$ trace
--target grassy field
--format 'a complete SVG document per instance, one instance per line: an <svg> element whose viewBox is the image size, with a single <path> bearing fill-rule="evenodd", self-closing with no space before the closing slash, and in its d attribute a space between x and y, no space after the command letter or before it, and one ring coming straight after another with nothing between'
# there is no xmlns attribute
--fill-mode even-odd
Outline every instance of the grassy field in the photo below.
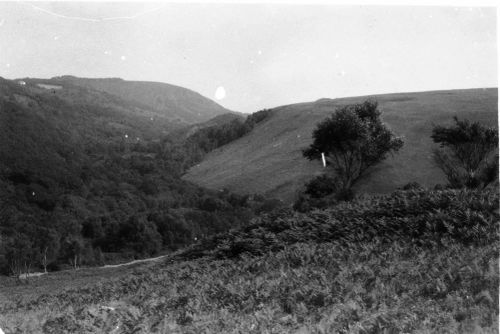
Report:
<svg viewBox="0 0 500 334"><path fill-rule="evenodd" d="M263 216L246 227L206 239L159 262L111 269L92 269L52 274L22 285L5 278L0 289L0 327L7 333L372 333L497 333L499 312L497 300L499 283L498 262L499 249L498 240L499 198L498 189L487 192L465 191L409 191L363 199L307 214L300 214L287 209Z"/></svg>
<svg viewBox="0 0 500 334"><path fill-rule="evenodd" d="M197 166L190 169L184 178L206 187L217 189L226 188L237 193L264 193L288 202L293 201L297 191L305 182L322 172L321 162L317 161L310 162L303 157L301 151L311 143L311 134L317 123L329 116L338 105L362 102L369 97L355 97L331 100L325 99L310 103L303 103L275 108L271 117L258 126L249 134L211 153ZM370 96L378 100L383 119L397 135L404 137L405 145L397 155L378 166L371 176L362 182L359 187L360 193L388 193L409 182L417 182L425 186L433 186L438 183L446 183L445 177L433 163L431 153L434 146L430 137L433 124L451 123L453 116L478 121L491 126L497 126L497 88L393 94Z"/></svg>

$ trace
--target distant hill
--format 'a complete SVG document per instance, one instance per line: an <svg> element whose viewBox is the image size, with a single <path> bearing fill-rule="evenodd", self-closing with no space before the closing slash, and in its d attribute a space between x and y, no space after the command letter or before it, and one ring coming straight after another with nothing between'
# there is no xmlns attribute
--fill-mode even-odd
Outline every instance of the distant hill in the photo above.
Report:
<svg viewBox="0 0 500 334"><path fill-rule="evenodd" d="M98 150L109 144L134 144L143 140L150 140L158 138L179 127L167 118L159 116L149 108L144 108L135 103L128 102L109 94L69 84L58 86L52 81L42 81L34 79L16 80L18 81L0 79L0 154L2 158L0 166L11 169L26 169L35 174L53 174L55 179L65 170L71 167L73 160L78 166L94 148Z"/></svg>
<svg viewBox="0 0 500 334"><path fill-rule="evenodd" d="M391 94L335 99L321 99L315 102L294 104L272 109L271 116L257 126L247 135L210 153L200 164L190 169L184 178L206 187L217 189L225 188L240 193L262 193L290 202L294 199L297 191L306 181L324 171L319 161L311 162L302 157L301 151L311 143L311 134L317 123L327 117L340 105L362 102L368 98L376 98L383 113L382 118L393 130L397 135L404 137L405 145L400 152L377 167L370 176L358 186L359 193L387 193L409 182L414 181L426 186L447 182L440 170L434 165L431 154L435 146L430 137L433 124L451 123L453 116L469 119L493 126L497 126L498 114L497 109L498 93L496 88Z"/></svg>
<svg viewBox="0 0 500 334"><path fill-rule="evenodd" d="M171 120L181 123L192 124L206 121L216 116L232 112L198 93L185 88L165 83L138 81L128 81L118 78L103 78L96 79L84 78L80 78L72 76L62 76L42 81L46 83L58 85L70 84L100 91L115 95L126 101L132 101L150 109Z"/></svg>

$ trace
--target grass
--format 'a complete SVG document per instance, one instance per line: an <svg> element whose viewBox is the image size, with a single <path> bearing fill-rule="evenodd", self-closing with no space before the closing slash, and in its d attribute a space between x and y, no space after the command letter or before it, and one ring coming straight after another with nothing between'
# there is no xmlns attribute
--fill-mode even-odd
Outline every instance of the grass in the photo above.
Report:
<svg viewBox="0 0 500 334"><path fill-rule="evenodd" d="M275 108L272 116L254 129L251 133L209 154L199 165L194 167L185 175L186 179L207 187L217 189L227 188L232 191L242 193L265 193L289 203L293 201L297 191L306 181L322 172L321 161L310 162L302 157L301 150L311 144L311 134L317 123L331 114L338 105L362 102L369 97L354 97L331 100L324 99L309 103L303 103ZM444 176L432 161L431 153L434 146L430 137L432 125L452 122L452 117L466 118L495 126L498 120L497 109L497 88L492 89L476 89L378 95L372 97L378 100L383 119L397 135L404 136L405 144L402 150L396 155L380 165L367 180L360 185L359 192L374 193L389 193L409 182L417 182L427 187L443 182Z"/></svg>
<svg viewBox="0 0 500 334"><path fill-rule="evenodd" d="M261 217L249 226L210 238L177 253L160 263L140 264L132 268L94 269L71 273L56 273L22 286L11 285L0 288L0 328L9 333L300 333L498 333L498 305L497 300L499 283L498 262L498 190L490 192L464 191L412 191L368 198L305 215L286 210Z"/></svg>

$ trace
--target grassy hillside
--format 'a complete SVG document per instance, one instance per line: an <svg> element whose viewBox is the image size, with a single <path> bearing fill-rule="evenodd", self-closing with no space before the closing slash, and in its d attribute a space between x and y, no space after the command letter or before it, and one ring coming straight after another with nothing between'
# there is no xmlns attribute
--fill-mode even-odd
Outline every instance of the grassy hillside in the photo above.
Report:
<svg viewBox="0 0 500 334"><path fill-rule="evenodd" d="M245 227L207 239L158 263L128 268L96 269L52 274L20 286L4 279L0 287L0 327L7 333L72 333L76 332L101 333L377 333L498 333L498 264L498 188L490 192L466 191L410 191L363 199L307 214L301 214L286 210L266 215Z"/></svg>
<svg viewBox="0 0 500 334"><path fill-rule="evenodd" d="M214 117L231 111L222 107L213 101L203 96L198 93L185 88L165 83L153 82L129 81L117 78L108 78L98 79L80 78L69 76L62 76L43 81L48 83L57 84L70 84L104 92L117 96L127 101L133 101L155 111L164 117L168 117L173 121L186 124L192 124L206 121Z"/></svg>
<svg viewBox="0 0 500 334"><path fill-rule="evenodd" d="M298 189L308 180L322 172L321 162L315 161L311 162L302 157L301 150L311 144L311 134L317 123L331 114L337 106L361 102L369 97L354 97L338 99L323 99L310 103L301 103L272 109L272 116L257 126L246 136L209 154L202 163L190 169L185 179L213 189L225 188L240 193L263 193L289 202L293 200ZM453 116L478 121L496 127L498 117L497 108L497 88L392 94L369 96L378 100L383 119L397 135L404 137L405 145L397 155L378 166L371 176L359 185L359 193L387 193L409 182L417 182L425 186L431 186L447 182L440 170L435 167L431 155L434 145L430 137L433 124L451 123Z"/></svg>

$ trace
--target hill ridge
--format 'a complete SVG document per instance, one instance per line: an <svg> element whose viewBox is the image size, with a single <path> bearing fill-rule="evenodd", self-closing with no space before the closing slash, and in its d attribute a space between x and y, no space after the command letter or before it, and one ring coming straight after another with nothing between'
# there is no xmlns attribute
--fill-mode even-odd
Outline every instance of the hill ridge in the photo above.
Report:
<svg viewBox="0 0 500 334"><path fill-rule="evenodd" d="M499 87L480 87L476 88L466 88L448 89L434 90L412 91L392 93L381 93L361 95L340 97L331 98L327 97L322 97L314 100L302 102L291 103L277 106L268 109L275 110L280 108L284 108L292 106L310 104L310 103L331 102L343 100L363 99L364 100L371 98L374 98L388 96L404 95L413 94L434 93L438 94L441 93L445 93L465 91L490 90L497 90Z"/></svg>
<svg viewBox="0 0 500 334"><path fill-rule="evenodd" d="M227 113L233 113L235 112L223 107L212 100L193 90L181 86L163 82L149 81L126 80L121 78L83 78L70 75L54 76L48 79L40 78L20 78L12 80L17 81L22 80L26 82L68 84L107 93L119 97L125 101L138 103L142 106L161 113L165 116L170 117L179 123L188 124L193 124L207 121L216 116Z"/></svg>

